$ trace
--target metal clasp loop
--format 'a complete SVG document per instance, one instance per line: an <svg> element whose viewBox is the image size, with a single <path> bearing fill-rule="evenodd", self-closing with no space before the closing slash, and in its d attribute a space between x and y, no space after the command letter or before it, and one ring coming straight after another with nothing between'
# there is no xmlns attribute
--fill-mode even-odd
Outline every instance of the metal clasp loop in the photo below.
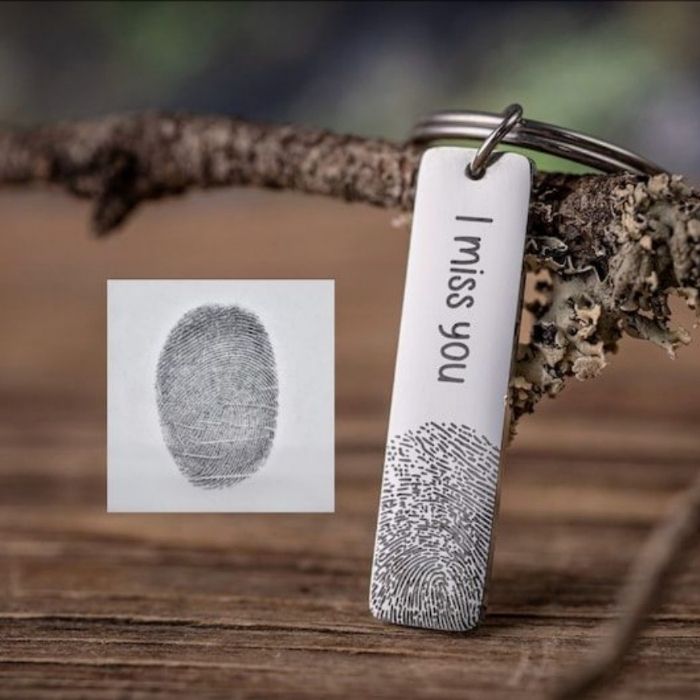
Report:
<svg viewBox="0 0 700 700"><path fill-rule="evenodd" d="M501 123L489 134L479 147L471 163L467 165L466 172L467 176L473 179L480 179L484 174L490 158L493 151L514 126L520 122L523 112L522 106L516 103L510 105L503 111Z"/></svg>
<svg viewBox="0 0 700 700"><path fill-rule="evenodd" d="M494 149L499 144L509 144L567 159L606 172L625 171L641 175L653 175L666 172L663 168L640 155L592 136L554 125L523 118L520 105L511 105L501 114L472 111L443 111L430 114L415 125L410 137L410 142L424 144L437 141L473 139L483 141L467 172L470 177L482 177Z"/></svg>

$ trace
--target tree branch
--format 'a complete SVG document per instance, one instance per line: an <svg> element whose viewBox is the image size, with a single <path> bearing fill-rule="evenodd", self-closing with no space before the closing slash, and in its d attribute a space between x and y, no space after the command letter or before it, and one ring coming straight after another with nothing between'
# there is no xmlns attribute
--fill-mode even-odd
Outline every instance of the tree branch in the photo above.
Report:
<svg viewBox="0 0 700 700"><path fill-rule="evenodd" d="M0 135L0 183L48 182L67 188L73 195L94 200L93 226L98 235L112 231L142 202L195 189L245 185L299 191L405 210L412 208L415 175L420 155L419 151L378 140L372 140L291 126L269 126L228 118L155 113L148 113L49 126L22 132L10 132Z"/></svg>
<svg viewBox="0 0 700 700"><path fill-rule="evenodd" d="M571 375L581 379L595 376L606 364L606 353L615 349L622 332L649 339L671 352L689 337L682 329L671 329L666 296L674 290L696 306L700 284L700 198L677 177L657 176L649 179L633 176L539 174L535 177L526 260L530 271L547 270L550 276L539 283L540 299L528 307L536 319L531 343L520 348L510 394L514 421L531 410L543 395L556 396ZM0 132L0 184L51 183L94 202L93 228L99 235L115 230L140 203L197 189L231 186L254 186L318 194L406 211L412 209L420 151L413 147L293 126L269 126L228 118L159 113L146 113L55 125L28 130Z"/></svg>
<svg viewBox="0 0 700 700"><path fill-rule="evenodd" d="M633 644L642 629L647 618L667 594L684 556L695 548L700 530L700 473L690 487L673 501L666 517L654 530L633 563L624 586L619 594L619 617L603 625L600 631L602 640L585 661L562 680L551 700L579 700L597 689L619 669L625 654Z"/></svg>

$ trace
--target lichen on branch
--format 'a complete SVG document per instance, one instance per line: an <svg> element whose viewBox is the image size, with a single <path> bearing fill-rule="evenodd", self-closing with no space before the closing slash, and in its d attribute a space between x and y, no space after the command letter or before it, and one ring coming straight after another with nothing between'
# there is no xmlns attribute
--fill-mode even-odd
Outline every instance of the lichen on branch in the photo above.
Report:
<svg viewBox="0 0 700 700"><path fill-rule="evenodd" d="M697 194L677 176L657 175L650 178L608 177L603 197L598 188L603 176L586 177L587 185L564 197L552 202L548 196L541 204L549 209L548 216L538 220L548 224L540 229L534 221L528 242L526 265L532 271L547 270L549 278L537 284L545 300L537 299L527 307L535 317L531 341L519 349L510 395L516 418L531 410L543 395L554 396L562 390L568 376L583 380L596 376L605 367L607 354L615 351L623 333L655 343L673 355L678 346L691 340L686 329L672 327L668 296L677 292L697 312L700 276L700 201Z"/></svg>
<svg viewBox="0 0 700 700"><path fill-rule="evenodd" d="M539 298L526 306L535 317L531 341L519 348L511 390L513 420L532 410L541 397L557 395L569 378L587 379L598 374L623 333L651 341L671 352L689 339L685 330L672 328L667 295L677 293L696 309L700 287L700 196L677 176L589 175L540 174L535 176L526 253L527 270L539 274ZM231 186L254 186L319 194L407 212L412 210L420 151L412 146L294 126L270 126L229 118L160 113L145 113L54 125L22 131L0 131L0 184L50 183L94 202L92 226L100 236L115 230L141 203L194 190Z"/></svg>

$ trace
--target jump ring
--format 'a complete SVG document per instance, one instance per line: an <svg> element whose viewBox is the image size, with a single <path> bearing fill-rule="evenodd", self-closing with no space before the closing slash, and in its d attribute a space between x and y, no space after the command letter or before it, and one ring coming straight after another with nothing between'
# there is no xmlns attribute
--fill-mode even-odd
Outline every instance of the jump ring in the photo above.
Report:
<svg viewBox="0 0 700 700"><path fill-rule="evenodd" d="M486 138L479 147L471 163L467 165L466 172L467 176L473 179L480 179L484 174L490 158L494 150L507 134L520 122L523 113L523 109L521 105L515 103L508 106L503 112L503 117L500 123Z"/></svg>

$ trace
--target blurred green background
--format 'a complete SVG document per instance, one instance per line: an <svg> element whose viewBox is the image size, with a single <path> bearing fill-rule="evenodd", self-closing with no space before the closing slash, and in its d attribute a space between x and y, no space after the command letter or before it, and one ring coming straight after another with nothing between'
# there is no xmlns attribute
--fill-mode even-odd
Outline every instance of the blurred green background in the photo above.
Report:
<svg viewBox="0 0 700 700"><path fill-rule="evenodd" d="M695 3L655 2L389 2L8 2L0 4L0 118L4 123L25 124L147 108L166 108L231 114L267 121L297 121L340 130L402 139L420 114L440 107L464 107L499 111L509 102L520 101L528 116L586 131L639 151L673 171L700 178L700 140L697 133L700 108L700 5Z"/></svg>

